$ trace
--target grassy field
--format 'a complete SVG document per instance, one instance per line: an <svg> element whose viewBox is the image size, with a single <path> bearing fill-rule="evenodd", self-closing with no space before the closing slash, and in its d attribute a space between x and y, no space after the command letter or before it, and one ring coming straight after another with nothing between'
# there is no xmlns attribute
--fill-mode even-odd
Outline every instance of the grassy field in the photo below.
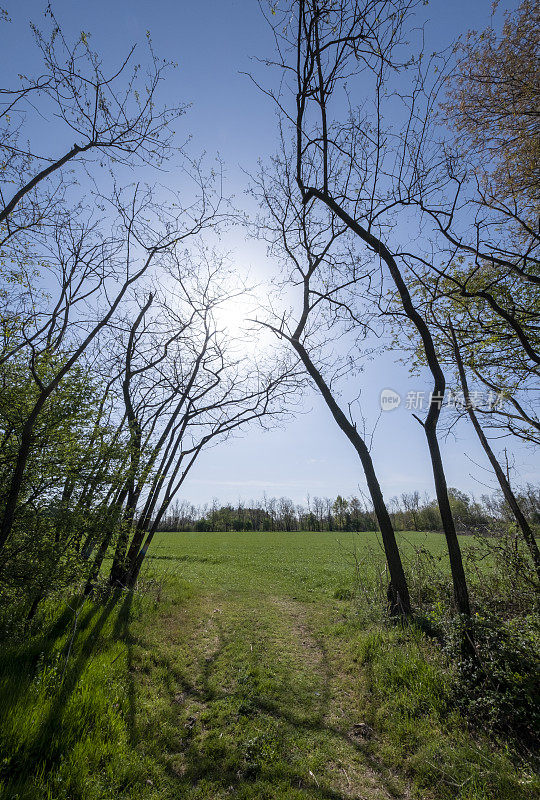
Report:
<svg viewBox="0 0 540 800"><path fill-rule="evenodd" d="M4 650L0 657L1 759L1 798L92 800L99 798L284 799L459 798L463 800L537 798L540 786L526 768L492 738L471 732L452 701L453 673L437 642L424 635L420 625L402 627L385 619L381 609L386 580L382 550L376 534L324 533L173 533L156 536L146 564L142 591L105 602L51 609L46 634ZM443 536L412 533L398 536L414 594L427 591L423 571L447 584L447 566Z"/></svg>

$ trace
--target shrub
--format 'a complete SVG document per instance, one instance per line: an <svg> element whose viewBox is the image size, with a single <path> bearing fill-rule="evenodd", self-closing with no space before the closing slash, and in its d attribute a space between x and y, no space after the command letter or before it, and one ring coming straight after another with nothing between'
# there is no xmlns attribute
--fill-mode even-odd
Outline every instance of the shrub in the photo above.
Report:
<svg viewBox="0 0 540 800"><path fill-rule="evenodd" d="M540 640L539 619L517 619L511 622L505 622L493 616L475 615L472 630L478 661L460 660L459 655L462 632L462 622L457 618L448 621L446 652L458 661L454 690L457 706L474 726L511 734L526 742L533 742L540 730L540 660L538 656Z"/></svg>

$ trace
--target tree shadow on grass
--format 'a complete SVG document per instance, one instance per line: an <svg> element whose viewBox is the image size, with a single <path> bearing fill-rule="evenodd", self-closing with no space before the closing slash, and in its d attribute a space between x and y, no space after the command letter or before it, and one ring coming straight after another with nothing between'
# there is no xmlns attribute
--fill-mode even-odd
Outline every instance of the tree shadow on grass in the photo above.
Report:
<svg viewBox="0 0 540 800"><path fill-rule="evenodd" d="M84 609L84 605L74 612L72 608L63 612L52 627L46 640L49 655L60 635L66 635L66 624L71 616L72 621L66 642L58 663L61 682L48 711L41 723L34 737L28 741L18 750L5 759L2 768L2 778L14 786L39 772L45 773L65 758L70 749L77 744L78 739L69 736L69 731L64 731L63 720L66 707L78 685L87 663L94 653L102 632L112 612L119 600L119 593L114 593L102 607L96 602ZM77 641L78 637L82 637L82 641Z"/></svg>
<svg viewBox="0 0 540 800"><path fill-rule="evenodd" d="M209 651L202 651L194 680L172 668L162 671L163 684L172 704L178 704L177 734L163 763L170 781L173 796L183 796L213 784L220 792L227 791L241 798L303 797L324 800L345 800L356 794L330 785L321 778L320 785L312 773L290 762L290 750L306 747L306 734L315 734L347 744L350 753L360 753L359 761L378 776L381 788L394 797L401 796L391 784L390 777L369 751L369 745L354 740L347 732L324 719L331 695L331 672L323 642L314 641L320 652L323 686L315 709L300 705L293 685L284 688L284 695L262 692L257 680L257 670L264 670L264 664L246 661L248 680L227 690L219 683L223 678L223 666L220 661L234 634L228 635L218 618L214 618L215 639ZM81 737L63 737L62 724L66 708L82 677L87 663L96 653L103 630L114 610L116 614L111 634L112 641L122 641L126 647L127 700L125 718L131 747L136 749L139 744L136 725L137 681L133 649L138 640L130 630L134 597L133 592L116 592L104 605L94 604L80 611L77 624L80 642L74 637L70 657L66 660L62 683L35 738L10 760L3 772L13 788L21 786L39 769L43 773L53 770L78 742ZM277 725L269 734L276 757L270 757L257 747L258 719L277 721ZM175 700L180 690L186 700L195 701L197 711L184 722L181 705ZM66 625L70 617L64 612L50 631L51 642L57 635L66 636ZM222 737L229 719L243 733L237 737ZM216 716L213 705L223 703L231 705L224 717ZM242 726L242 718L254 720L252 735L250 723ZM180 760L175 763L172 750L176 750ZM68 633L64 656L71 639ZM264 748L264 723L261 742ZM290 674L296 667L291 662ZM253 667L255 678L251 681Z"/></svg>
<svg viewBox="0 0 540 800"><path fill-rule="evenodd" d="M326 721L324 704L329 704L331 673L323 642L319 642L325 676L319 707L312 717L302 710L298 714L292 707L287 707L287 699L274 701L253 691L245 701L245 686L230 691L214 689L212 677L218 661L229 643L220 624L216 623L219 641L213 652L204 659L195 683L182 676L165 680L173 704L180 690L184 701L193 700L200 711L183 723L179 720L180 744L180 766L170 759L167 770L171 778L175 779L180 796L202 783L206 787L209 782L234 796L247 797L261 797L288 796L286 791L292 791L309 798L324 800L347 800L356 795L352 792L346 793L330 786L321 786L307 768L303 774L291 764L286 751L297 734L300 741L305 740L306 734L319 734L346 744L378 779L381 789L388 795L397 798L404 796L396 787L394 778L369 751L369 744L355 739L352 734ZM207 726L207 719L212 716L212 705L223 701L238 711L231 711L231 720L242 716L258 720L271 718L279 724L276 730L281 751L273 767L266 759L261 766L256 756L250 757L249 746L243 753L241 743L223 737L223 719L219 720L217 727ZM276 796L270 792L275 788Z"/></svg>
<svg viewBox="0 0 540 800"><path fill-rule="evenodd" d="M25 645L17 644L11 647L3 647L0 659L0 674L4 682L9 682L9 708L13 708L28 692L36 676L40 662L48 666L56 651L58 660L66 657L69 641L69 637L77 611L71 606L67 604L50 625L38 636L30 636ZM94 604L85 609L81 608L79 613L78 624L79 631L86 629L99 609L99 605ZM60 642L67 634L67 641L59 650Z"/></svg>
<svg viewBox="0 0 540 800"><path fill-rule="evenodd" d="M136 695L135 684L133 674L133 646L137 642L137 638L131 633L130 624L134 595L134 591L127 591L117 615L113 629L112 636L114 641L123 641L126 646L127 701L126 720L128 731L129 743L133 748L136 743Z"/></svg>

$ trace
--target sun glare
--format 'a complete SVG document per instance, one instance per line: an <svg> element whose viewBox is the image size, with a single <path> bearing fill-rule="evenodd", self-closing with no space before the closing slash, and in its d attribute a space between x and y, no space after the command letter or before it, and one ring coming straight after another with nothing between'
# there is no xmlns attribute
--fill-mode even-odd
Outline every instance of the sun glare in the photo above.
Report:
<svg viewBox="0 0 540 800"><path fill-rule="evenodd" d="M254 322L258 318L265 318L261 311L261 298L256 296L252 291L226 300L215 310L215 318L218 329L222 331L236 348L247 354L254 354L259 353L275 341L273 334L262 326Z"/></svg>
<svg viewBox="0 0 540 800"><path fill-rule="evenodd" d="M242 295L225 300L216 310L215 316L218 327L223 329L231 336L235 337L245 335L247 328L254 324L249 321L256 316L257 306L257 302L252 296Z"/></svg>

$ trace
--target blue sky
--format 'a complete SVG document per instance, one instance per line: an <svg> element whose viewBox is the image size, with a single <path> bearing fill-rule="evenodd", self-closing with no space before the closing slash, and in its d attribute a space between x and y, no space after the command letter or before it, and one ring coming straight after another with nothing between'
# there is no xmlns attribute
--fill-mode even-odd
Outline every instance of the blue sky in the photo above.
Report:
<svg viewBox="0 0 540 800"><path fill-rule="evenodd" d="M275 149L275 119L273 107L242 72L253 70L252 58L272 53L272 41L256 0L179 2L172 0L94 0L90 3L59 0L51 4L62 26L72 36L83 30L92 33L92 47L110 59L125 52L134 41L142 42L149 29L157 53L180 64L167 89L167 100L193 103L182 124L193 137L192 152L219 153L227 167L227 189L248 212L253 210L244 194L246 186L245 171L255 171L257 159L267 157ZM247 500L263 495L286 495L301 503L307 495L354 494L364 485L358 458L318 397L314 394L306 396L302 413L285 428L265 433L254 430L241 439L232 440L203 454L185 485L183 496L198 504L216 497L223 501ZM432 494L432 481L423 432L403 403L398 410L382 415L372 443L375 463L386 497L415 489ZM427 50L442 49L459 33L471 28L484 28L490 21L492 0L431 0L425 11L430 20L427 30ZM479 495L495 485L490 472L485 470L486 460L470 427L463 426L443 445L449 483ZM45 3L32 0L17 4L3 1L14 22L1 28L3 42L0 57L4 76L32 70L34 59L27 21L42 22ZM429 381L409 377L406 367L386 357L373 362L348 390L354 395L361 389L362 411L372 426L378 415L380 390L389 386L404 394L409 390L429 390ZM272 276L276 266L267 260L264 248L237 231L224 242L227 249L234 248L234 257L240 272L248 271L261 282ZM539 465L530 451L513 448L518 484L540 479ZM165 179L174 185L173 173ZM516 7L511 1L500 8Z"/></svg>

